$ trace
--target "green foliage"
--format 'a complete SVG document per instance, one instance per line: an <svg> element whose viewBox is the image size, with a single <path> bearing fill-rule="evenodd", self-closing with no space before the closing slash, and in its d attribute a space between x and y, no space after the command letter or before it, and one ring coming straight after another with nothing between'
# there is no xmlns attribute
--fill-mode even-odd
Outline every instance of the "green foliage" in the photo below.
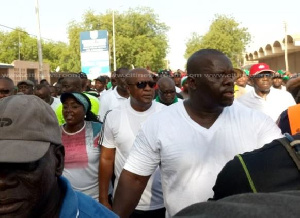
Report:
<svg viewBox="0 0 300 218"><path fill-rule="evenodd" d="M118 12L114 12L115 22L115 27L116 57L117 67L131 67L132 64L136 67L149 67L153 70L157 70L163 67L168 47L166 34L168 30L168 28L165 24L158 21L158 16L154 13L152 9L141 7L143 8L130 9L122 14ZM68 29L69 30L70 50L71 54L73 54L74 67L80 66L79 35L81 31L102 30L107 30L109 35L109 45L111 69L113 69L113 29L112 25L113 11L108 11L104 14L96 14L92 11L87 11L83 16L83 21L79 23L71 22Z"/></svg>
<svg viewBox="0 0 300 218"><path fill-rule="evenodd" d="M20 54L20 60L31 61L38 61L38 55L37 40L35 37L31 36L26 32L20 28L17 28L16 30L9 32L0 32L0 62L7 63L12 63L14 60L18 60ZM65 64L64 60L63 60L62 56L67 52L68 48L67 44L62 42L55 42L49 41L42 43L43 61L50 64L50 70L53 71L59 66ZM64 70L68 70L65 67Z"/></svg>
<svg viewBox="0 0 300 218"><path fill-rule="evenodd" d="M186 46L185 58L187 58L195 52L200 49L210 48L219 50L225 53L232 61L234 66L239 66L242 60L243 52L245 51L245 47L248 45L251 40L251 35L247 32L247 28L241 27L239 23L234 20L234 18L223 15L216 15L215 18L210 26L209 30L204 36L200 36L195 33L192 34L191 38L187 41Z"/></svg>
<svg viewBox="0 0 300 218"><path fill-rule="evenodd" d="M115 27L116 55L117 67L130 67L133 65L136 67L149 67L154 71L164 67L164 61L168 48L167 35L168 27L163 23L159 22L158 17L151 8L143 8L130 9L123 13L115 12ZM73 21L69 23L67 30L68 32L69 44L61 42L46 41L42 42L43 61L49 63L52 72L59 66L61 72L78 72L81 70L80 57L80 32L95 30L107 30L109 34L109 46L111 69L113 69L112 17L114 11L108 11L104 14L96 14L92 11L88 11L83 15L81 23ZM10 32L4 32L0 31L0 62L7 63L11 63L15 60L18 60L20 55L20 60L31 61L38 61L37 39L19 28Z"/></svg>

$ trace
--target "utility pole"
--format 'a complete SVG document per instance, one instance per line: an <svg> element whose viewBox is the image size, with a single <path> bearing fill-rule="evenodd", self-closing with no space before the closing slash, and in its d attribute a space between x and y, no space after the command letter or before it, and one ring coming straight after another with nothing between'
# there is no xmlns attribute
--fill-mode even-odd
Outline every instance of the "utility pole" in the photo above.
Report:
<svg viewBox="0 0 300 218"><path fill-rule="evenodd" d="M288 58L288 51L287 42L288 44L287 40L288 42L287 37L287 23L284 21L285 38L285 59L286 71L289 71Z"/></svg>
<svg viewBox="0 0 300 218"><path fill-rule="evenodd" d="M38 78L44 79L43 68L43 60L42 53L41 36L40 27L39 10L39 4L38 0L36 0L36 5L35 9L37 20L37 39L38 51L39 67L39 74Z"/></svg>
<svg viewBox="0 0 300 218"><path fill-rule="evenodd" d="M116 56L115 41L115 22L114 18L115 18L114 14L114 10L113 8L112 15L113 29L113 52L114 66L114 71L116 71Z"/></svg>

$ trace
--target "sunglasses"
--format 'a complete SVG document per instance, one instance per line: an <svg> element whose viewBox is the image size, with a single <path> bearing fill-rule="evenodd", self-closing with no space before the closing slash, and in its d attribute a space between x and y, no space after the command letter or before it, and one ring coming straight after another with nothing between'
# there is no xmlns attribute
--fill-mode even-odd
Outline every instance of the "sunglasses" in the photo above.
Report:
<svg viewBox="0 0 300 218"><path fill-rule="evenodd" d="M152 81L140 81L142 82L138 82L134 84L127 84L130 85L137 85L135 86L139 89L144 89L147 85L151 88L155 88L154 87L156 84L156 82Z"/></svg>

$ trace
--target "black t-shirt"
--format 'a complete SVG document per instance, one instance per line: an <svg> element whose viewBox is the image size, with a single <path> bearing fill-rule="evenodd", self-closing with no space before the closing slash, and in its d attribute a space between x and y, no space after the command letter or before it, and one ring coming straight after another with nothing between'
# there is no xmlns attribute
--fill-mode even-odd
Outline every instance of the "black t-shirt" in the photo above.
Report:
<svg viewBox="0 0 300 218"><path fill-rule="evenodd" d="M257 192L275 192L289 190L300 190L300 174L294 162L284 146L279 141L275 140L274 141L256 150L242 154L241 156L248 170ZM232 195L243 193L252 192L251 187L239 158L236 155L233 160L229 161L218 175L215 185L213 188L214 192L214 196L212 200L217 200ZM295 139L300 139L300 135L294 136Z"/></svg>

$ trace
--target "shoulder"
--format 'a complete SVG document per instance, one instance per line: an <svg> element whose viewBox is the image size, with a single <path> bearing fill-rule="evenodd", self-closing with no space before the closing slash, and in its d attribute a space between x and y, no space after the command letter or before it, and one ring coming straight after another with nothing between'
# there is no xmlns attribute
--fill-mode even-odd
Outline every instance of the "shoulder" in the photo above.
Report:
<svg viewBox="0 0 300 218"><path fill-rule="evenodd" d="M88 217L94 218L95 217L119 217L111 211L107 209L107 208L100 204L90 197L86 195L79 192L75 192L77 196L78 202L79 217L81 218Z"/></svg>
<svg viewBox="0 0 300 218"><path fill-rule="evenodd" d="M98 98L89 94L85 93L82 94L86 95L90 100L90 101L94 101L92 102L97 101L98 103Z"/></svg>

